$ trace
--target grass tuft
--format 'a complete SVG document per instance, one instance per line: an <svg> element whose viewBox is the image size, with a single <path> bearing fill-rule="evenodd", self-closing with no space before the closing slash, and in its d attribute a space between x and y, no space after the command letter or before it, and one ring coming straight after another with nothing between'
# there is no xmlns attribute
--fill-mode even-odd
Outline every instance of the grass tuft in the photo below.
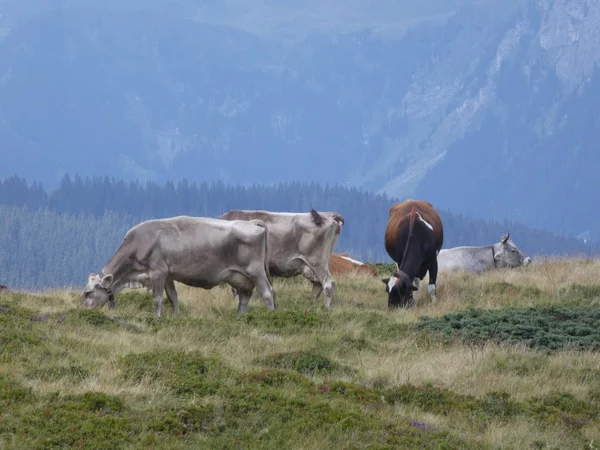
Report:
<svg viewBox="0 0 600 450"><path fill-rule="evenodd" d="M329 373L338 368L340 366L326 357L316 353L305 351L290 352L278 353L262 357L256 360L257 363L280 369L291 369L306 374Z"/></svg>

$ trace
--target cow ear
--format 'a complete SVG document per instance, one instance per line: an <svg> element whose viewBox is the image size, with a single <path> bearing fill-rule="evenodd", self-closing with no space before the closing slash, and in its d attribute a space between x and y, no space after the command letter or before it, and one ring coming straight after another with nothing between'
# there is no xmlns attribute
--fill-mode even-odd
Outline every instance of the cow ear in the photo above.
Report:
<svg viewBox="0 0 600 450"><path fill-rule="evenodd" d="M413 291L418 291L419 289L419 288L413 285L411 286Z"/></svg>
<svg viewBox="0 0 600 450"><path fill-rule="evenodd" d="M389 278L384 278L380 280L387 286L389 282L390 278L388 277Z"/></svg>
<svg viewBox="0 0 600 450"><path fill-rule="evenodd" d="M113 280L113 276L112 274L108 274L102 278L100 283L101 287L105 289L109 289L111 287Z"/></svg>

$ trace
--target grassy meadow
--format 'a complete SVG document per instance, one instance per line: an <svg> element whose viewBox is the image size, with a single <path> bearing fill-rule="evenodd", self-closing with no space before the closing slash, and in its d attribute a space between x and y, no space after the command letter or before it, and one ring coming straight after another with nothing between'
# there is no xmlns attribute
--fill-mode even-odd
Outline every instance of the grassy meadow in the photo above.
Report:
<svg viewBox="0 0 600 450"><path fill-rule="evenodd" d="M329 313L310 300L311 285L303 279L275 280L279 310L269 314L258 295L250 301L250 314L238 316L230 288L222 287L207 291L178 285L182 313L174 316L166 299L163 318L155 319L151 296L143 290L125 292L117 296L117 311L80 309L81 291L0 294L0 449L103 448L144 449L384 449L388 448L493 449L600 449L600 260L551 260L520 269L498 271L478 276L457 273L438 276L438 303L431 306L424 282L413 309L388 312L383 282L355 274L337 278L337 296Z"/></svg>

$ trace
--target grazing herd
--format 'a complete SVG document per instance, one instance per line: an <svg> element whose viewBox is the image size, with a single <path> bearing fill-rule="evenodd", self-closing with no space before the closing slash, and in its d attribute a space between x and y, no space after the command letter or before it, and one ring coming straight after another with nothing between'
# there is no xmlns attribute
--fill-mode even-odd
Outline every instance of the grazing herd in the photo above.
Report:
<svg viewBox="0 0 600 450"><path fill-rule="evenodd" d="M272 284L272 277L288 277L302 275L312 283L312 297L315 301L323 292L325 308L330 308L335 290L334 274L355 272L377 277L377 270L352 258L347 254L332 253L344 225L344 217L336 212L318 212L313 209L307 213L293 213L241 210L232 210L217 218L182 216L144 221L130 229L116 252L99 274L90 273L83 295L83 307L116 307L114 296L125 288L145 288L152 292L156 316L162 316L163 290L175 312L179 312L175 281L189 286L208 289L229 283L238 302L238 313L245 313L255 288L269 310L277 309L276 294ZM420 200L408 200L394 205L390 211L384 241L387 253L396 262L397 271L383 279L390 307L406 307L414 304L413 292L418 290L420 281L429 273L428 290L432 303L436 303L436 282L438 272L456 270L478 273L497 267L514 267L530 264L531 258L524 256L507 234L496 244L480 247L461 247L443 250L443 228L441 218L430 203Z"/></svg>

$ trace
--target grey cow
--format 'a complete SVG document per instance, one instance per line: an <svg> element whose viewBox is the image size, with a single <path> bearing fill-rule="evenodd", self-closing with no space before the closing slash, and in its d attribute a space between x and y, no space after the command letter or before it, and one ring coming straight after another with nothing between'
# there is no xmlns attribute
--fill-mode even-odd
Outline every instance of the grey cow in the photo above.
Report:
<svg viewBox="0 0 600 450"><path fill-rule="evenodd" d="M129 230L119 248L99 275L91 273L84 291L83 306L88 307L100 307L107 303L112 308L116 307L114 295L127 287L144 287L152 292L156 316L161 316L164 289L175 313L179 312L175 281L191 286L207 289L226 283L240 291L238 312L243 313L247 311L248 303L255 286L269 311L276 308L274 291L270 279L267 262L268 246L268 236L265 223L259 220L245 221L228 221L210 218L179 216L171 218L151 220L140 223Z"/></svg>
<svg viewBox="0 0 600 450"><path fill-rule="evenodd" d="M324 306L329 309L335 290L335 282L330 272L329 265L330 257L341 232L345 219L337 212L318 212L313 209L308 213L273 212L261 210L233 210L222 215L220 219L231 220L244 220L259 219L264 221L267 225L269 237L269 250L268 259L271 276L286 278L301 274L313 283L312 295L313 300L317 300L321 293L324 292Z"/></svg>
<svg viewBox="0 0 600 450"><path fill-rule="evenodd" d="M531 262L531 258L522 253L510 238L510 233L506 233L497 244L482 246L464 246L440 250L438 257L438 272L449 272L455 270L462 270L474 274L497 268L526 266Z"/></svg>

